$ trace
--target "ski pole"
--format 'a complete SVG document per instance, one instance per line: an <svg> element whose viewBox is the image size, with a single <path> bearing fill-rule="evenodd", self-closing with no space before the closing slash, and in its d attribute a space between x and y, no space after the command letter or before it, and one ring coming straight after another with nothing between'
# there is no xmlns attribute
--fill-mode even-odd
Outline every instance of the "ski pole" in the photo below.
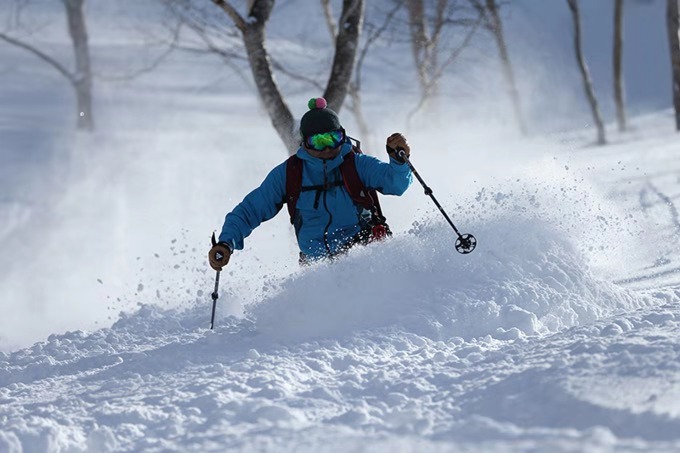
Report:
<svg viewBox="0 0 680 453"><path fill-rule="evenodd" d="M211 295L213 301L212 310L210 329L213 330L216 309L216 305L218 297L218 291L220 275L220 271L216 271L216 274L214 291Z"/></svg>
<svg viewBox="0 0 680 453"><path fill-rule="evenodd" d="M471 234L461 234L435 197L434 197L432 189L426 184L413 165L403 149L399 149L397 152L398 156L407 163L411 170L423 187L426 195L430 197L459 238L456 240L455 247L458 252L462 254L467 254L472 252L475 248L477 244L476 238Z"/></svg>
<svg viewBox="0 0 680 453"><path fill-rule="evenodd" d="M216 305L218 298L218 294L220 275L219 269L216 273L214 290L211 295L213 303L212 307L212 311L210 329L213 330L216 309ZM211 239L213 247L217 244L214 231Z"/></svg>

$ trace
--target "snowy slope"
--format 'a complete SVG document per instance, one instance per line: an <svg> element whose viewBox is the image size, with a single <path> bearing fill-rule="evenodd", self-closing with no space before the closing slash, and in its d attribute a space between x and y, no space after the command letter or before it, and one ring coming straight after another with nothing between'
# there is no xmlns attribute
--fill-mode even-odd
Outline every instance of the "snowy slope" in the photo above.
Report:
<svg viewBox="0 0 680 453"><path fill-rule="evenodd" d="M215 332L208 331L213 275L204 259L211 231L220 227L224 214L286 156L250 86L216 60L175 53L154 72L130 81L97 80L97 131L90 136L71 133L72 100L66 84L29 56L1 46L0 130L0 452L127 451L676 451L680 449L680 224L676 204L680 195L680 144L668 110L633 118L631 133L611 135L611 146L590 147L593 134L588 128L547 136L518 138L507 115L503 86L493 83L496 64L483 47L474 64L455 68L454 79L471 92L444 91L439 110L408 128L402 114L412 106L411 80L387 80L382 56L367 66L366 112L372 124L378 157L383 138L398 129L406 132L413 147L413 161L462 231L476 234L480 247L468 257L455 253L453 233L416 184L402 198L383 198L395 236L387 243L355 251L339 262L299 269L289 223L283 214L256 230L223 274ZM582 95L571 65L563 2L527 2L508 21L509 32L527 34L512 40L526 106L538 127L583 124ZM89 12L107 15L90 27L97 66L118 74L161 51L140 47L138 29L158 14L143 9L120 19L127 10L114 3L92 1ZM631 109L662 108L667 62L641 44L659 38L653 18L660 2L642 2L630 7L641 19L630 26ZM284 61L301 65L320 44L298 29L304 21L292 2L283 4L272 29L272 50ZM608 59L596 60L608 31L596 18L608 15L608 5L584 1L597 86L607 88ZM60 21L54 21L45 40L54 56L71 54ZM295 116L302 114L310 90L282 80ZM526 27L538 17L550 17L539 27ZM353 131L353 118L344 110L342 120Z"/></svg>
<svg viewBox="0 0 680 453"><path fill-rule="evenodd" d="M456 221L480 238L479 250L465 258L454 253L452 234L436 215L420 212L418 221L386 245L357 251L339 263L294 272L294 278L270 277L267 271L256 271L256 279L242 280L244 272L254 272L245 252L223 281L216 332L208 332L210 272L191 271L186 291L154 292L155 285L141 285L131 301L144 304L136 313L124 314L111 328L51 335L46 342L3 355L0 364L0 451L225 450L321 451L393 449L407 451L623 449L669 451L679 448L678 364L679 291L668 286L677 284L677 240L672 211L659 193L675 198L676 172L666 176L678 146L661 133L652 137L632 138L604 150L576 149L559 156L559 164L538 166L546 175L524 174L526 182L506 181L477 190L470 198L442 196L448 206L458 201ZM618 216L582 186L588 173L621 200L614 207L642 203ZM170 310L150 304L154 299L181 306ZM612 154L627 160L612 167ZM633 262L620 262L620 255L637 257ZM666 115L653 120L666 129ZM625 171L651 176L637 180ZM636 224L662 226L647 231ZM244 288L257 291L244 299ZM424 199L415 187L414 200ZM247 317L226 317L244 311Z"/></svg>
<svg viewBox="0 0 680 453"><path fill-rule="evenodd" d="M571 450L624 448L639 451L680 449L679 363L680 289L636 293L596 279L571 243L549 227L502 218L500 223L474 230L493 242L468 260L451 254L442 223L424 227L373 250L360 251L334 265L319 265L283 283L276 293L252 309L247 319L220 316L214 333L206 329L210 304L168 311L147 304L104 330L54 335L33 347L2 356L0 363L0 440L3 451L182 451L191 450L360 451L393 448L402 451L514 450L541 449ZM535 246L525 247L512 242L504 226L528 231ZM334 288L325 299L313 291L317 285ZM395 268L386 268L385 261L401 263ZM220 304L233 302L226 292Z"/></svg>
<svg viewBox="0 0 680 453"><path fill-rule="evenodd" d="M293 277L267 278L257 304L245 304L245 316L227 316L244 305L239 292L231 289L229 272L224 277L215 332L207 331L210 307L206 292L190 307L164 309L146 303L133 313L124 315L108 329L53 335L29 348L3 355L0 364L0 445L6 451L224 451L377 451L524 451L531 449L566 451L598 450L671 451L680 448L679 364L680 285L652 290L626 288L602 276L609 272L622 276L617 254L635 249L624 242L636 239L635 218L617 218L590 192L565 182L578 170L571 166L561 181L557 169L543 166L544 176L527 177L527 182L503 183L505 193L486 188L460 201L466 228L480 239L479 249L469 256L456 255L448 226L432 212L386 244L355 251L341 261L296 271ZM620 155L643 144L648 151L644 161L631 159L614 170L601 168L600 183L618 193L621 186L604 179L607 173L617 173L678 151L670 134L653 150L648 144L657 138L638 137L599 151L575 148L566 159L585 168L596 168L604 154ZM668 121L666 115L639 121L662 137ZM644 219L654 208L624 211ZM642 265L623 266L629 273Z"/></svg>

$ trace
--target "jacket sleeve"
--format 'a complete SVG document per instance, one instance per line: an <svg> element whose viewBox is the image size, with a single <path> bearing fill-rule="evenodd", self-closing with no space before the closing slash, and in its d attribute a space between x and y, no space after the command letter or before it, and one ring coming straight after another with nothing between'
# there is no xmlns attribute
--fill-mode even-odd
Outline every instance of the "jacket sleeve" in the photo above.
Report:
<svg viewBox="0 0 680 453"><path fill-rule="evenodd" d="M358 174L365 186L376 190L383 194L390 195L402 195L410 185L412 181L412 176L410 168L406 164L402 164L391 158L389 163L385 163L374 157L363 154L357 154L355 157L355 162Z"/></svg>
<svg viewBox="0 0 680 453"><path fill-rule="evenodd" d="M246 196L243 201L239 204L227 215L218 241L229 243L236 250L243 249L244 239L250 235L254 229L262 223L274 217L282 208L285 196L286 163L284 162L271 171L259 187L255 189Z"/></svg>

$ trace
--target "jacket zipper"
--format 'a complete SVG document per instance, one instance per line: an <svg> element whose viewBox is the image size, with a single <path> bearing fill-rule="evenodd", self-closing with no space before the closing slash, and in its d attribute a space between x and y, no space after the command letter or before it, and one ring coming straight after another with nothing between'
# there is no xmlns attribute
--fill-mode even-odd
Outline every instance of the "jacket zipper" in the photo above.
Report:
<svg viewBox="0 0 680 453"><path fill-rule="evenodd" d="M329 216L329 219L324 231L324 244L329 257L333 256L332 255L330 245L328 241L328 231L330 226L332 222L333 217L327 206L327 189L326 191L327 183L326 164L326 160L323 160L323 166L324 184L323 201L324 207Z"/></svg>

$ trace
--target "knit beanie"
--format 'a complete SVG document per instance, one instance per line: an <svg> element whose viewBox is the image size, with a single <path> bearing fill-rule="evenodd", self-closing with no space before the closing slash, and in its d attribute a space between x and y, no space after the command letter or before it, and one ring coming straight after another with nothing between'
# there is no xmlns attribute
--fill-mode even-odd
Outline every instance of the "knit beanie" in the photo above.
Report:
<svg viewBox="0 0 680 453"><path fill-rule="evenodd" d="M309 110L303 116L300 121L300 129L301 135L305 138L315 134L333 131L334 130L342 129L339 118L336 112L327 107L327 101L323 98L311 98L308 103Z"/></svg>

